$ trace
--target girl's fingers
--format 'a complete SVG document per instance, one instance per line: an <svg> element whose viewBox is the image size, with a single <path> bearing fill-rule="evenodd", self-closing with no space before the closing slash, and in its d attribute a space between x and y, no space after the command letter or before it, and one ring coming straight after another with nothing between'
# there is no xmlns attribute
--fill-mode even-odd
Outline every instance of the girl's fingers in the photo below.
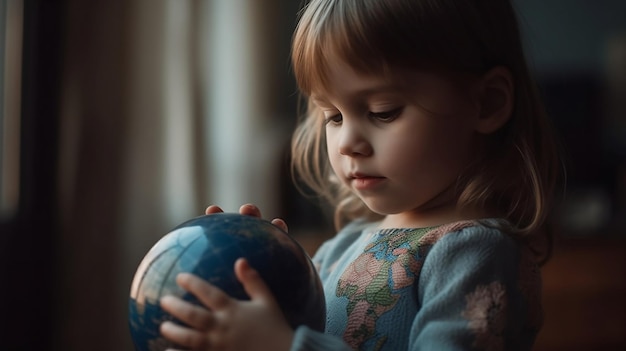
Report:
<svg viewBox="0 0 626 351"><path fill-rule="evenodd" d="M240 214L252 216L259 218L261 218L262 217L260 209L255 205L253 204L245 204L240 207L239 212ZM275 218L270 222L286 232L288 228L286 224L283 220L279 218Z"/></svg>
<svg viewBox="0 0 626 351"><path fill-rule="evenodd" d="M256 205L248 203L243 205L239 208L239 213L243 215L254 216L252 217L263 218L260 210ZM288 231L288 228L286 224L283 219L278 218L274 218L271 222L278 227L285 231ZM205 214L210 215L208 214L220 213L224 212L220 207L215 205L211 205L205 210Z"/></svg>
<svg viewBox="0 0 626 351"><path fill-rule="evenodd" d="M271 223L283 230L283 231L288 232L288 227L285 221L279 218L276 218L272 220Z"/></svg>
<svg viewBox="0 0 626 351"><path fill-rule="evenodd" d="M205 213L207 215L217 213L222 213L224 212L219 206L213 205L211 205L206 208Z"/></svg>
<svg viewBox="0 0 626 351"><path fill-rule="evenodd" d="M238 279L242 284L246 292L252 300L261 300L275 304L275 301L272 292L261 277L256 270L251 267L246 259L240 258L235 263L235 273Z"/></svg>
<svg viewBox="0 0 626 351"><path fill-rule="evenodd" d="M211 327L214 323L213 317L210 311L200 306L195 305L174 296L165 296L160 299L161 307L167 312L187 325L200 330L205 330Z"/></svg>
<svg viewBox="0 0 626 351"><path fill-rule="evenodd" d="M211 310L217 310L230 304L231 298L220 289L200 278L190 273L179 273L176 279L177 283L180 287L194 295L206 307Z"/></svg>
<svg viewBox="0 0 626 351"><path fill-rule="evenodd" d="M165 338L183 347L196 350L207 349L210 347L208 340L205 334L197 330L184 327L170 321L165 321L160 326L160 332Z"/></svg>
<svg viewBox="0 0 626 351"><path fill-rule="evenodd" d="M254 217L261 218L261 212L259 208L255 205L251 204L243 204L239 209L239 213L245 215L253 216Z"/></svg>

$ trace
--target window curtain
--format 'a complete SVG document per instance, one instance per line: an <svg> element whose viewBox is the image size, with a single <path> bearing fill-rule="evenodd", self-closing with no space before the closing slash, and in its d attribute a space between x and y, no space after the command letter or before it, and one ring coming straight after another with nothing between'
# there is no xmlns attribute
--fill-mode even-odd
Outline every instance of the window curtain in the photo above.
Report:
<svg viewBox="0 0 626 351"><path fill-rule="evenodd" d="M66 35L62 98L59 191L60 195L61 231L58 250L56 348L66 350L132 350L127 321L127 305L131 279L142 257L157 240L182 221L202 214L206 205L216 203L228 211L236 211L241 203L252 202L260 205L268 217L278 216L280 211L281 168L296 108L280 99L294 95L289 81L288 46L297 4L276 0L165 0L95 1L67 0Z"/></svg>

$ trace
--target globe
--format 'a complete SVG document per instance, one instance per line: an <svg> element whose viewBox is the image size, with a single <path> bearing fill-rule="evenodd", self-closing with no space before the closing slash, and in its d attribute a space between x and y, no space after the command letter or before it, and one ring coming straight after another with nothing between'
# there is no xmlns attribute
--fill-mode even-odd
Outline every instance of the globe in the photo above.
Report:
<svg viewBox="0 0 626 351"><path fill-rule="evenodd" d="M163 295L174 295L199 305L198 299L177 286L175 279L180 272L189 272L201 277L237 299L249 299L234 273L234 262L241 257L246 258L251 266L257 270L273 293L287 320L294 329L298 326L305 325L315 330L323 331L325 324L325 301L321 282L309 257L303 248L285 232L269 222L255 217L228 213L218 213L195 218L182 223L160 239L149 251L140 263L132 281L129 302L129 319L130 333L137 351L160 351L174 346L160 335L159 326L165 319L181 323L160 308L159 301Z"/></svg>

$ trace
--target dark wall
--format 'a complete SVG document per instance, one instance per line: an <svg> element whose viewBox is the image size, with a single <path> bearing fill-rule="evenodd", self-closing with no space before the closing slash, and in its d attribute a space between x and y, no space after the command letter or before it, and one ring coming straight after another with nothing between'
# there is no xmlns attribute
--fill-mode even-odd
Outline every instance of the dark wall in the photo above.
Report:
<svg viewBox="0 0 626 351"><path fill-rule="evenodd" d="M59 104L61 37L61 11L60 1L42 0L27 0L24 5L21 141L19 206L16 215L0 220L0 280L2 287L0 291L0 316L0 338L3 350L48 350L52 344L53 327L52 314L54 300L53 293L55 262L55 238L57 234L56 209L56 197L57 131L59 112Z"/></svg>

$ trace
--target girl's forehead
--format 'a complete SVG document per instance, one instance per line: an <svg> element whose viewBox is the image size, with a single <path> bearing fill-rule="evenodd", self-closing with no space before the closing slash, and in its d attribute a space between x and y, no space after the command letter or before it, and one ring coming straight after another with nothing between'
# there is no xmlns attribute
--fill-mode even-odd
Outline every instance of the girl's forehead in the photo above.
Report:
<svg viewBox="0 0 626 351"><path fill-rule="evenodd" d="M366 72L355 70L349 66L341 65L337 65L328 69L326 78L317 80L311 86L310 96L314 100L322 101L326 100L328 96L332 96L338 93L349 93L356 96L365 96L379 94L387 94L400 93L408 88L409 79L401 78L401 75L388 72Z"/></svg>
<svg viewBox="0 0 626 351"><path fill-rule="evenodd" d="M322 100L327 96L333 96L337 91L348 92L354 95L367 96L379 94L403 94L436 87L441 85L462 87L472 80L454 72L432 67L424 66L413 67L391 66L382 69L366 71L352 66L344 61L336 61L335 65L330 63L324 71L324 78L318 78L311 82L309 96L315 100Z"/></svg>
<svg viewBox="0 0 626 351"><path fill-rule="evenodd" d="M333 90L338 80L344 79L357 78L361 81L383 81L390 82L393 80L386 67L377 62L369 61L373 58L354 61L354 56L347 55L345 52L335 53L327 51L319 55L308 64L306 70L301 70L297 79L304 91L308 95L319 95Z"/></svg>

